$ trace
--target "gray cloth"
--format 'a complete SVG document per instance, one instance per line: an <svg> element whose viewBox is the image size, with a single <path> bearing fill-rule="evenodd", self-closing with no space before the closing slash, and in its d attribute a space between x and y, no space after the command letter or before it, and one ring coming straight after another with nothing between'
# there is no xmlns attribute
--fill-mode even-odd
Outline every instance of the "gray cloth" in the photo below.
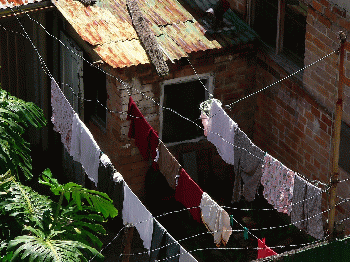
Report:
<svg viewBox="0 0 350 262"><path fill-rule="evenodd" d="M310 235L318 239L322 239L324 236L321 208L321 197L322 199L321 189L314 186L306 181L302 178L296 174L295 176L294 185L291 218L291 222L296 224L294 225L298 228L304 230Z"/></svg>
<svg viewBox="0 0 350 262"><path fill-rule="evenodd" d="M235 129L234 150L234 167L235 179L233 191L232 203L240 201L242 194L246 200L250 202L254 200L262 174L262 166L263 160L265 153L259 148L253 144L245 133L238 128ZM244 185L242 190L242 180Z"/></svg>
<svg viewBox="0 0 350 262"><path fill-rule="evenodd" d="M113 201L114 206L116 207L121 217L121 212L123 207L124 193L124 181L121 175L118 176L119 179L114 179L118 173L112 164L107 155L103 154L101 155L98 171L98 183L97 187L99 191L106 193Z"/></svg>
<svg viewBox="0 0 350 262"><path fill-rule="evenodd" d="M169 258L165 261L175 262L179 262L180 246L173 238L156 219L154 219L152 239L151 247L150 262L167 258Z"/></svg>

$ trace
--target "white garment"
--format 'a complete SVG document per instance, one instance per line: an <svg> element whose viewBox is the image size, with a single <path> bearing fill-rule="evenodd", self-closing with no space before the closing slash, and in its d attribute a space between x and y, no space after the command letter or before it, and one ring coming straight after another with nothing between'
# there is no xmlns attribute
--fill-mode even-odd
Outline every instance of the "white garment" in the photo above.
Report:
<svg viewBox="0 0 350 262"><path fill-rule="evenodd" d="M71 139L72 127L73 117L74 111L70 104L61 90L58 86L54 79L51 79L51 97L52 115L51 120L53 124L53 130L61 134L61 141L66 148L69 153L70 150Z"/></svg>
<svg viewBox="0 0 350 262"><path fill-rule="evenodd" d="M152 215L141 202L135 194L131 190L125 182L124 185L124 195L123 208L122 213L124 226L129 223L134 225L138 231L140 236L143 241L144 247L150 251L152 239L153 229L153 219Z"/></svg>
<svg viewBox="0 0 350 262"><path fill-rule="evenodd" d="M233 165L234 163L234 140L235 130L238 126L226 113L216 101L213 101L210 113L208 124L208 132L207 139L215 145L219 154L226 163Z"/></svg>
<svg viewBox="0 0 350 262"><path fill-rule="evenodd" d="M92 180L97 187L98 179L98 175L99 159L101 151L88 128L85 125L80 119L77 113L75 113L73 118L72 131L71 149L70 154L74 160L80 162L84 168L90 180Z"/></svg>
<svg viewBox="0 0 350 262"><path fill-rule="evenodd" d="M197 262L197 260L188 252L181 246L180 247L180 253L179 262Z"/></svg>
<svg viewBox="0 0 350 262"><path fill-rule="evenodd" d="M220 206L205 192L202 195L201 203L200 205L202 213L202 219L204 223L208 228L209 230L213 232L214 240L215 243L218 247L222 241L225 246L232 232L232 229L230 225L230 218L227 212Z"/></svg>

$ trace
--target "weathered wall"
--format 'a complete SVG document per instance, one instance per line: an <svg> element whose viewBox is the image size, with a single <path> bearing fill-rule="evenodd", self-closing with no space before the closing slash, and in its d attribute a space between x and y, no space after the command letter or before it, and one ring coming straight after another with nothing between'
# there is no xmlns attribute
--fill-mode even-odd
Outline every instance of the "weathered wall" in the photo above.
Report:
<svg viewBox="0 0 350 262"><path fill-rule="evenodd" d="M215 77L214 90L214 96L219 99L225 104L229 104L239 98L252 92L255 87L255 52L250 49L237 54L233 51L220 52L218 53L202 52L191 55L190 59L198 74L209 73L214 73ZM143 160L134 142L127 137L130 122L126 120L126 114L107 114L107 128L102 128L91 121L89 126L101 149L109 155L114 165L123 175L126 181L133 191L142 199L144 196L144 187L145 175L149 165ZM131 85L153 99L158 103L160 102L160 84L165 80L194 75L194 72L191 66L185 63L178 62L174 64L170 64L170 75L163 79L157 76L151 66L142 66L116 70L111 70L114 75L124 80ZM114 111L126 113L129 97L126 88L118 81L108 76L107 85L107 90L108 96L107 107ZM254 125L254 114L255 104L254 99L247 102L243 102L228 113L240 126L246 133L252 136ZM153 128L159 132L159 107L151 100L144 97L135 90L131 90L131 95L141 111ZM221 160L214 156L214 167L219 171L223 172L223 166L215 163ZM209 145L204 145L202 141L202 147L212 147Z"/></svg>

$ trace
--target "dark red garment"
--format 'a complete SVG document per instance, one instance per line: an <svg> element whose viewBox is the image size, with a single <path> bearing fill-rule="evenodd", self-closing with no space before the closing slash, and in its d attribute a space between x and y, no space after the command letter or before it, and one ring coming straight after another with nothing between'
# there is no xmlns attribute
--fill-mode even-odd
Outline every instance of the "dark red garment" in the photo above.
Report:
<svg viewBox="0 0 350 262"><path fill-rule="evenodd" d="M258 259L263 258L274 255L277 255L277 253L265 245L265 238L261 239L263 240L258 239Z"/></svg>
<svg viewBox="0 0 350 262"><path fill-rule="evenodd" d="M180 176L176 188L175 195L175 199L183 204L186 208L190 208L189 210L194 219L198 222L201 222L201 211L199 207L199 206L201 202L203 192L201 188L196 184L186 172L182 167L179 172ZM196 208L192 208L190 207L198 207Z"/></svg>
<svg viewBox="0 0 350 262"><path fill-rule="evenodd" d="M150 158L153 159L156 157L156 149L159 142L159 138L157 133L149 124L144 117L131 97L130 96L129 100L127 120L131 120L128 135L129 138L135 138L135 143L139 150L145 161L148 161Z"/></svg>

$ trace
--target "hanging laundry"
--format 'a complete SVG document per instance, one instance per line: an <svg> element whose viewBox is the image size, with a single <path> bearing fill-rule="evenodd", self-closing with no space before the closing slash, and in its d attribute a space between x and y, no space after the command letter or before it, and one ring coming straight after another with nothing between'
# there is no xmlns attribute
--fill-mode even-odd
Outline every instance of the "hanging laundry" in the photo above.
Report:
<svg viewBox="0 0 350 262"><path fill-rule="evenodd" d="M250 202L254 200L260 181L262 173L262 164L265 153L261 149L254 145L245 133L238 128L236 128L234 137L234 168L235 176L234 187L233 192L232 203L239 201L243 195L245 199ZM242 180L244 185L242 190Z"/></svg>
<svg viewBox="0 0 350 262"><path fill-rule="evenodd" d="M122 212L124 225L129 224L127 223L134 225L138 231L140 237L143 241L144 247L150 251L152 239L153 229L153 219L152 215L141 202L135 194L131 190L128 185L124 181L124 195L123 208Z"/></svg>
<svg viewBox="0 0 350 262"><path fill-rule="evenodd" d="M265 238L261 239L263 240L258 239L258 259L263 258L270 256L277 255L277 253L265 245Z"/></svg>
<svg viewBox="0 0 350 262"><path fill-rule="evenodd" d="M298 175L296 173L295 177L293 194L292 203L291 222L297 227L306 231L310 235L318 239L322 239L324 236L321 208L321 197L322 199L321 189L316 187L308 182Z"/></svg>
<svg viewBox="0 0 350 262"><path fill-rule="evenodd" d="M176 177L179 173L179 171L181 167L177 160L175 158L168 150L162 141L161 143L160 141L159 148L159 158L158 162L160 171L165 177L169 185L174 189L175 189L176 185Z"/></svg>
<svg viewBox="0 0 350 262"><path fill-rule="evenodd" d="M168 261L175 262L179 262L180 246L176 241L166 230L156 219L154 219L153 228L152 241L151 248L150 261L161 261L166 259Z"/></svg>
<svg viewBox="0 0 350 262"><path fill-rule="evenodd" d="M135 138L135 144L138 148L145 161L154 160L156 156L156 149L159 142L159 138L157 133L149 124L139 110L136 104L131 97L129 99L127 120L131 120L128 135L129 138Z"/></svg>
<svg viewBox="0 0 350 262"><path fill-rule="evenodd" d="M174 202L177 203L174 198L175 190L170 187L165 177L156 166L154 163L148 170L146 174L145 181L145 189L146 193L145 194L146 204L149 209L153 215L160 215L164 213L173 211L172 209L172 205Z"/></svg>
<svg viewBox="0 0 350 262"><path fill-rule="evenodd" d="M85 125L80 119L78 115L75 112L73 119L72 130L71 149L70 154L74 160L81 163L90 180L92 180L97 187L98 179L98 170L100 158L101 151L88 128Z"/></svg>
<svg viewBox="0 0 350 262"><path fill-rule="evenodd" d="M98 171L98 186L97 184L98 191L106 193L113 201L114 206L117 208L118 212L121 212L123 206L124 192L124 181L122 175L116 171L110 160L106 154L102 153L100 160Z"/></svg>
<svg viewBox="0 0 350 262"><path fill-rule="evenodd" d="M233 165L235 160L234 155L235 150L234 149L234 141L235 131L238 127L236 123L232 120L215 100L212 103L208 124L208 132L207 139L215 145L219 154L226 163Z"/></svg>
<svg viewBox="0 0 350 262"><path fill-rule="evenodd" d="M263 194L265 198L277 211L285 213L289 215L292 209L292 205L295 172L291 170L285 166L279 161L268 154L266 154L264 158L263 173L261 178L261 182L264 187Z"/></svg>
<svg viewBox="0 0 350 262"><path fill-rule="evenodd" d="M208 132L208 125L209 119L207 115L205 113L201 112L200 119L201 117L202 124L204 128L204 135L207 136Z"/></svg>
<svg viewBox="0 0 350 262"><path fill-rule="evenodd" d="M180 253L179 262L197 262L197 260L188 252L181 246L180 247Z"/></svg>
<svg viewBox="0 0 350 262"><path fill-rule="evenodd" d="M51 120L53 124L53 130L60 133L62 142L69 153L70 151L71 139L72 131L72 127L74 111L70 104L61 90L53 78L51 81L51 97L52 115Z"/></svg>
<svg viewBox="0 0 350 262"><path fill-rule="evenodd" d="M106 154L102 153L99 161L98 174L98 190L102 192L106 193L109 195L112 190L113 186L111 182L113 180L113 176L116 171L110 160Z"/></svg>
<svg viewBox="0 0 350 262"><path fill-rule="evenodd" d="M202 218L203 222L210 231L213 232L214 242L218 248L222 244L225 246L228 241L230 236L232 232L232 229L230 225L230 218L227 212L220 206L204 191L200 205L202 214Z"/></svg>
<svg viewBox="0 0 350 262"><path fill-rule="evenodd" d="M191 208L189 210L191 214L194 219L195 220L200 223L201 221L201 211L199 208L199 206L201 202L203 192L201 188L196 184L186 172L183 168L181 168L179 174L180 172L180 176L178 180L178 184L176 187L175 195L175 199L181 203L187 208ZM196 207L198 208L193 208Z"/></svg>

